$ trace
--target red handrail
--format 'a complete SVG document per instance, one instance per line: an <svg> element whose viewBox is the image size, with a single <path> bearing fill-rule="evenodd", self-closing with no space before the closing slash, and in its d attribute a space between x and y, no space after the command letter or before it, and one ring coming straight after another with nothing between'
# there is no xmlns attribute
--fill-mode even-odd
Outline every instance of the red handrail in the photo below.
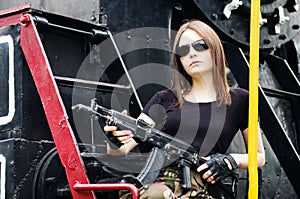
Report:
<svg viewBox="0 0 300 199"><path fill-rule="evenodd" d="M138 199L139 195L139 191L138 190L133 184L125 183L113 183L95 184L84 184L76 183L73 188L77 191L81 191L98 190L127 190L131 191L133 199Z"/></svg>

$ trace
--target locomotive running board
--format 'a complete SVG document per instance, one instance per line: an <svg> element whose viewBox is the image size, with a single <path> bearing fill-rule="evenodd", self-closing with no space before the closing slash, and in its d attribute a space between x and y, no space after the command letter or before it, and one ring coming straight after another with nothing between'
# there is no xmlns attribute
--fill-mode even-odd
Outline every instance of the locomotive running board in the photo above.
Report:
<svg viewBox="0 0 300 199"><path fill-rule="evenodd" d="M134 185L126 183L96 184L89 184L89 181L85 171L83 160L81 158L75 137L69 122L68 117L57 86L48 60L32 17L29 13L21 15L20 23L21 25L20 36L20 44L37 89L41 100L48 123L62 164L65 170L68 181L73 198L82 199L91 199L96 198L92 190L115 190L126 189L131 191L133 198L138 199L138 190Z"/></svg>

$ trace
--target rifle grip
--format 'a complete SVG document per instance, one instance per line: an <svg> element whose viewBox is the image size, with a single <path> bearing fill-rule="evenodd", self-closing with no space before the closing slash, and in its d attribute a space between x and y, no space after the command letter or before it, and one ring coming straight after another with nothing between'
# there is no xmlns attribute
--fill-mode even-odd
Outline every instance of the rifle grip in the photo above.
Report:
<svg viewBox="0 0 300 199"><path fill-rule="evenodd" d="M181 187L184 189L190 189L192 188L191 171L191 166L192 164L188 161L184 159L181 159L180 162L181 167L182 171L182 180Z"/></svg>
<svg viewBox="0 0 300 199"><path fill-rule="evenodd" d="M191 181L191 177L190 166L184 165L182 167L182 188L187 189L191 189L192 187Z"/></svg>
<svg viewBox="0 0 300 199"><path fill-rule="evenodd" d="M120 147L124 144L120 142L117 138L118 137L113 136L112 133L109 132L105 132L106 135L108 139L107 141L110 147L115 150L120 148Z"/></svg>

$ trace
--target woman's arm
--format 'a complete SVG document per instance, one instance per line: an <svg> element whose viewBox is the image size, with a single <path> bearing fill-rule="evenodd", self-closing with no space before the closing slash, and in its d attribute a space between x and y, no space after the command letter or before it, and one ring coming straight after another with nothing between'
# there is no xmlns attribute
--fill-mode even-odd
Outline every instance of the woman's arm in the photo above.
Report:
<svg viewBox="0 0 300 199"><path fill-rule="evenodd" d="M262 136L259 127L258 132L258 139L257 156L257 163L259 168L263 167L265 163L265 153L262 138ZM248 154L234 154L233 152L232 156L235 160L238 165L239 168L243 169L247 169L248 167ZM248 128L242 132L246 147L247 150L248 144Z"/></svg>
<svg viewBox="0 0 300 199"><path fill-rule="evenodd" d="M265 163L265 153L262 140L262 136L259 127L258 132L258 138L257 157L257 166L261 168ZM231 153L230 155L234 160L237 165L238 168L243 169L247 169L248 167L248 154L243 154ZM212 174L213 173L209 170L203 174L203 178L207 180L207 182L214 184L216 181ZM242 132L243 134L244 139L246 147L247 149L248 145L248 128ZM197 171L200 172L208 168L208 164L204 163L197 168ZM226 163L229 170L232 170L232 165L229 161L229 159L226 160L226 157L224 160ZM205 157L205 159L209 160L211 158L209 157Z"/></svg>

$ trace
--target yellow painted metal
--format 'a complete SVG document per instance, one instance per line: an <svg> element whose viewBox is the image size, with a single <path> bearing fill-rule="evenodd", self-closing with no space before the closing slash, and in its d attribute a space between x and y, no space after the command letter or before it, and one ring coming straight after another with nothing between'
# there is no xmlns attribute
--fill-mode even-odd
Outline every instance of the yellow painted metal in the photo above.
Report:
<svg viewBox="0 0 300 199"><path fill-rule="evenodd" d="M249 185L248 198L250 199L258 198L258 181L257 158L258 134L258 89L259 67L259 51L260 29L260 0L251 0L251 9L250 32L250 59L249 82L249 116L248 139L248 154L249 162L248 166L249 176Z"/></svg>

